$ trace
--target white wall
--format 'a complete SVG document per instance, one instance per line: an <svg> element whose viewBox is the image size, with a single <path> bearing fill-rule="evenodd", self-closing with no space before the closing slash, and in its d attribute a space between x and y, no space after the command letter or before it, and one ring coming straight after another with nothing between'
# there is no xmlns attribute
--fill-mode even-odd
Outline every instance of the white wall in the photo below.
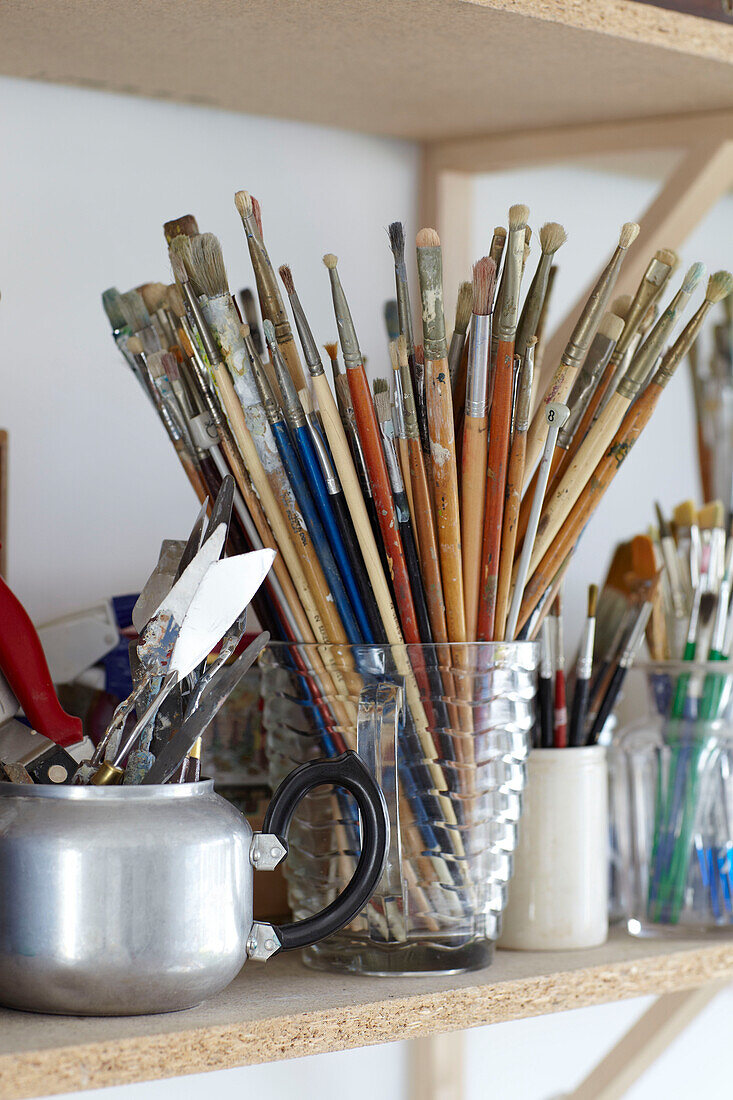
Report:
<svg viewBox="0 0 733 1100"><path fill-rule="evenodd" d="M221 236L232 289L252 283L248 252L232 195L243 187L261 199L268 248L275 263L290 262L318 340L336 340L327 272L320 261L324 252L336 252L365 355L388 368L382 302L393 293L393 265L384 226L401 217L413 235L418 153L411 145L322 128L247 117L230 113L0 78L0 145L3 167L0 176L2 387L0 426L10 429L11 461L8 580L37 621L89 605L101 597L139 589L155 562L162 537L185 537L197 509L195 497L155 416L114 346L100 300L101 291L113 284L124 290L148 280L171 281L161 224L184 213L195 213L201 228Z"/></svg>
<svg viewBox="0 0 733 1100"><path fill-rule="evenodd" d="M161 538L186 533L196 505L156 419L114 349L98 298L103 288L168 278L161 224L187 211L222 238L233 288L250 281L247 253L231 196L243 186L262 199L268 245L275 262L291 262L318 339L334 339L327 280L319 259L325 250L340 254L343 281L349 292L363 347L372 364L385 361L382 301L392 293L391 259L382 228L399 216L413 233L418 153L407 144L208 110L1 79L0 146L4 155L0 184L2 383L0 425L11 430L9 580L39 621L140 585L155 559ZM468 1035L468 1099L542 1100L575 1083L644 1008L644 1001L475 1030ZM639 213L653 190L653 183L566 168L488 177L477 184L477 255L485 251L491 229L513 201L529 201L534 226L550 219L565 222L571 237L564 250L554 313L573 300L621 223ZM605 569L608 540L634 532L648 522L653 493L667 505L697 493L690 412L684 376L674 381L652 425L622 472L582 546L567 585L571 616L577 623L585 585ZM341 1098L347 1083L350 1099L400 1100L404 1095L405 1045L397 1045L113 1090L120 1100L166 1100L170 1097L228 1096ZM712 1100L729 1095L725 1059L731 999L727 994L630 1095L632 1100L703 1093ZM702 258L713 269L729 262L731 207L727 205L722 226L709 222L685 251L685 261Z"/></svg>

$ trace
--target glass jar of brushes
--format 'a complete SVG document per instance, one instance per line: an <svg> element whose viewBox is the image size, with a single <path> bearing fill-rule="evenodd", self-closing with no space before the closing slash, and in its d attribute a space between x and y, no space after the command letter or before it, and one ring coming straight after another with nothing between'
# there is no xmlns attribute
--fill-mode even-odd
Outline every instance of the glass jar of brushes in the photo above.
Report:
<svg viewBox="0 0 733 1100"><path fill-rule="evenodd" d="M432 646L359 646L270 644L262 659L264 714L272 784L296 764L323 753L354 746L380 783L390 812L391 838L386 870L374 896L352 925L304 955L313 967L372 974L451 973L479 968L491 962L512 869L534 716L536 649L532 642ZM290 902L295 916L315 912L342 889L360 849L358 815L353 803L337 791L316 793L303 802L291 829L294 850L287 873Z"/></svg>
<svg viewBox="0 0 733 1100"><path fill-rule="evenodd" d="M621 861L628 871L627 893L630 909L627 926L632 934L642 936L706 934L733 935L733 663L728 661L688 662L669 661L638 666L634 676L643 685L645 697L644 715L624 730L619 744L626 764L628 821L618 824L619 841L629 847ZM625 800L619 798L619 813Z"/></svg>

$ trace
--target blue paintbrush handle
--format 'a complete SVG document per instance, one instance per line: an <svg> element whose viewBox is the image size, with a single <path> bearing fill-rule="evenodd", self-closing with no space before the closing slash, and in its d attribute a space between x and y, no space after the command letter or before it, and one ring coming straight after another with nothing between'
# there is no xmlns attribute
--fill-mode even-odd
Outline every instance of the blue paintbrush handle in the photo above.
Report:
<svg viewBox="0 0 733 1100"><path fill-rule="evenodd" d="M351 644L363 643L361 632L321 522L311 493L284 421L280 421L271 425L276 444L296 500L306 525L348 639Z"/></svg>
<svg viewBox="0 0 733 1100"><path fill-rule="evenodd" d="M307 426L296 428L295 435L301 462L325 531L362 633L364 641L371 644L375 641L358 584L357 584L352 563L332 509L326 484Z"/></svg>

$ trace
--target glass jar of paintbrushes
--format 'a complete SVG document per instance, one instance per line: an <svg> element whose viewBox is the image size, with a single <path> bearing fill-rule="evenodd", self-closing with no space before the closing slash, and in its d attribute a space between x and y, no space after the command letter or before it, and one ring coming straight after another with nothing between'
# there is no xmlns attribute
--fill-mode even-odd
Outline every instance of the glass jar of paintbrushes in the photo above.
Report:
<svg viewBox="0 0 733 1100"><path fill-rule="evenodd" d="M391 819L391 844L385 872L373 899L349 927L306 953L306 961L315 967L373 973L454 972L482 967L491 961L513 863L534 711L536 648L530 643L486 643L443 646L302 646L271 644L263 657L264 716L272 782L311 757L355 747L384 790ZM292 824L293 851L287 876L293 914L305 915L321 909L343 887L360 846L358 816L354 803L337 791L311 795Z"/></svg>
<svg viewBox="0 0 733 1100"><path fill-rule="evenodd" d="M667 935L712 932L733 935L733 664L729 661L669 662L640 666L636 674L646 682L646 714L625 731L621 744L627 766L630 812L628 866L631 911L627 926L634 935Z"/></svg>

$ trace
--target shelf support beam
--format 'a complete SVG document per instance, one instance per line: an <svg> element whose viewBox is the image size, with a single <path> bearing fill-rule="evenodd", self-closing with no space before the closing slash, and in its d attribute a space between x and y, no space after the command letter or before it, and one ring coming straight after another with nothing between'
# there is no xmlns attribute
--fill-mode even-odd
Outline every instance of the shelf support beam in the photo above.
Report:
<svg viewBox="0 0 733 1100"><path fill-rule="evenodd" d="M412 1040L409 1045L409 1100L464 1100L464 1091L465 1038L463 1032L452 1032Z"/></svg>

